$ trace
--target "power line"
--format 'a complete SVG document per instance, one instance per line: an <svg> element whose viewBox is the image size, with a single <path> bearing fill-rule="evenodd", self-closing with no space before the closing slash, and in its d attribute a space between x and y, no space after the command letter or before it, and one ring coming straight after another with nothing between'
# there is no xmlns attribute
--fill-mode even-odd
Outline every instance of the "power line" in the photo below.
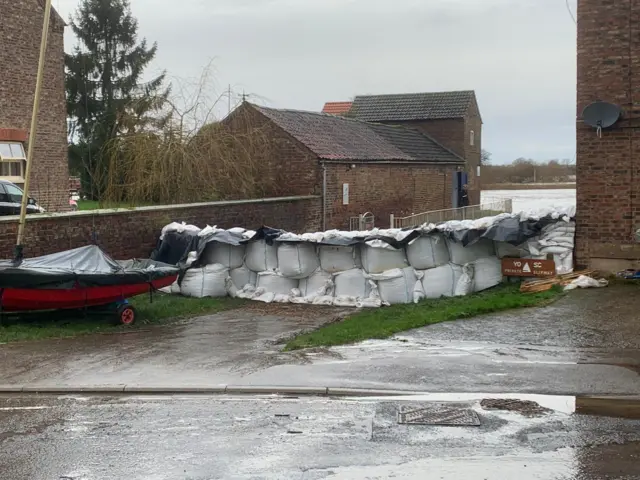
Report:
<svg viewBox="0 0 640 480"><path fill-rule="evenodd" d="M571 9L570 5L569 0L565 0L566 7L575 25L576 24L577 26L577 21L575 16Z"/></svg>

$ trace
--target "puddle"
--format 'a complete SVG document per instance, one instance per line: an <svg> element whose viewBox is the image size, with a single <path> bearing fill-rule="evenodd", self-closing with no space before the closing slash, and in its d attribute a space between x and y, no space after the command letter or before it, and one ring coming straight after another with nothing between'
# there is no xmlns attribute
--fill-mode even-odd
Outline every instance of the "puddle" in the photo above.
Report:
<svg viewBox="0 0 640 480"><path fill-rule="evenodd" d="M576 411L576 399L572 396L556 396L532 394L524 394L510 393L506 394L486 393L422 393L413 395L412 394L391 397L387 396L371 397L352 397L344 400L371 401L387 401L391 400L396 401L429 402L480 402L484 399L506 399L523 400L535 402L542 407L562 413L571 414Z"/></svg>
<svg viewBox="0 0 640 480"><path fill-rule="evenodd" d="M584 415L601 416L630 419L640 419L640 397L636 396L632 397L576 397L576 413Z"/></svg>

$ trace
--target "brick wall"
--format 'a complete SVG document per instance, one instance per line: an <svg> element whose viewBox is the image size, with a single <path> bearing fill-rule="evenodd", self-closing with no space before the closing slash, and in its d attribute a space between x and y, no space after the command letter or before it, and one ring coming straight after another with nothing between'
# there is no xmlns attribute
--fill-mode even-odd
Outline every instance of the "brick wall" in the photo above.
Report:
<svg viewBox="0 0 640 480"><path fill-rule="evenodd" d="M147 258L155 246L162 227L173 221L192 223L199 226L214 225L224 228L239 226L254 229L264 225L296 232L317 231L321 229L321 198L317 196L308 196L222 202L160 207L142 207L130 210L99 210L91 212L81 212L31 216L26 226L25 245L25 255L29 257L42 255L95 243L116 259ZM12 258L17 232L17 217L0 217L0 258Z"/></svg>
<svg viewBox="0 0 640 480"><path fill-rule="evenodd" d="M441 167L426 165L389 165L355 164L355 168L351 168L351 164L327 164L327 229L349 229L349 218L368 212L374 213L376 227L389 228L389 215L406 216L431 210L452 208L452 186L455 167ZM343 187L345 183L349 183L349 205L343 205Z"/></svg>
<svg viewBox="0 0 640 480"><path fill-rule="evenodd" d="M480 204L481 190L481 180L477 175L477 170L481 162L482 140L482 122L477 102L474 100L470 108L468 116L465 119L464 146L464 157L468 174L469 196L470 204ZM472 146L470 141L472 130L474 138L474 143Z"/></svg>
<svg viewBox="0 0 640 480"><path fill-rule="evenodd" d="M46 57L45 74L40 109L34 160L31 173L31 194L49 211L68 209L68 175L66 113L64 82L64 49L63 45L64 23L57 13L52 12ZM30 126L44 13L43 2L36 0L0 0L0 128L28 130Z"/></svg>
<svg viewBox="0 0 640 480"><path fill-rule="evenodd" d="M268 142L263 150L255 153L266 167L268 179L273 184L272 195L316 195L321 194L322 178L317 156L295 138L286 133L248 103L244 103L233 112L224 122L229 125L231 129L243 135L243 141L250 142L252 138L267 138Z"/></svg>
<svg viewBox="0 0 640 480"><path fill-rule="evenodd" d="M576 249L577 263L610 270L630 265L640 257L640 250L636 242L636 232L640 227L639 207L640 187L640 77L640 3L630 0L603 1L599 0L579 0L578 11L577 146L577 230ZM598 100L619 104L623 109L625 117L612 128L604 131L599 139L594 129L584 124L580 119L584 106Z"/></svg>
<svg viewBox="0 0 640 480"><path fill-rule="evenodd" d="M475 101L467 118L434 120L393 122L383 122L417 129L425 133L444 146L465 159L468 173L470 204L480 204L480 186L477 177L477 167L480 163L481 151L482 123L477 105ZM470 133L473 129L475 138L474 146L470 146Z"/></svg>

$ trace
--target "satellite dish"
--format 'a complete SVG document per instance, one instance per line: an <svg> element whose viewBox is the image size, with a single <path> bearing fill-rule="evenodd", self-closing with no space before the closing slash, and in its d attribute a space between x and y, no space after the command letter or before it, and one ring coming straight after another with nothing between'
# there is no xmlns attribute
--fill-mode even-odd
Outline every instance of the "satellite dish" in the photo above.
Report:
<svg viewBox="0 0 640 480"><path fill-rule="evenodd" d="M584 123L592 127L600 129L611 127L613 125L618 121L621 115L621 109L619 106L605 102L595 102L584 108L582 115Z"/></svg>

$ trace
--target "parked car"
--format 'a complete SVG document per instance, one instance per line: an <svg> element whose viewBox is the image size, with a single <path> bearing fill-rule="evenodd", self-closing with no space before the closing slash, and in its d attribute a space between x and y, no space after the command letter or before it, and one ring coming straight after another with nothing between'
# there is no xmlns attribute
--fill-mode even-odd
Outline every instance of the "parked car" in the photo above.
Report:
<svg viewBox="0 0 640 480"><path fill-rule="evenodd" d="M5 180L0 180L0 215L4 216L9 215L20 215L22 198L24 193L22 189L13 183ZM40 207L35 199L29 196L27 207L27 213L41 213L45 211L42 207Z"/></svg>

